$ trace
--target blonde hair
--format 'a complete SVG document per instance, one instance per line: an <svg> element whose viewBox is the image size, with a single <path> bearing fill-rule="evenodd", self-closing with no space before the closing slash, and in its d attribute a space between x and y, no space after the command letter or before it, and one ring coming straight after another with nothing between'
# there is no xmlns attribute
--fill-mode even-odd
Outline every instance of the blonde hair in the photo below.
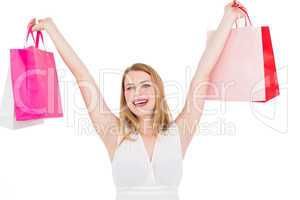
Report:
<svg viewBox="0 0 300 200"><path fill-rule="evenodd" d="M126 75L131 71L142 71L150 75L151 79L154 84L155 88L155 104L152 128L153 128L155 135L159 134L161 130L162 131L166 130L170 125L172 116L171 115L169 108L165 99L165 94L162 80L158 74L151 66L141 63L136 63L130 66L124 71L121 84L122 84L121 88L120 111L119 115L120 119L119 124L119 128L122 138L120 144L126 139L131 140L132 142L131 134L140 130L140 125L138 119L135 114L131 112L127 105L124 93L124 89L125 89L124 85ZM126 130L128 126L129 130Z"/></svg>

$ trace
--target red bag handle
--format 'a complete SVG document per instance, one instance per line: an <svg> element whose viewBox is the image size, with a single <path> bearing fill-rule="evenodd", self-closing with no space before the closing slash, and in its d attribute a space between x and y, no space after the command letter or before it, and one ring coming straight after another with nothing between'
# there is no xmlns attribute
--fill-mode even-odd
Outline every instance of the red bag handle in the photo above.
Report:
<svg viewBox="0 0 300 200"><path fill-rule="evenodd" d="M241 5L237 3L236 0L234 0L233 3L232 7L236 7L243 11L244 12L246 16L244 17L245 19L245 26L249 25L247 23L247 18L249 22L252 27L252 22L251 21L248 13L244 7L240 6ZM237 19L235 22L236 28L237 26Z"/></svg>

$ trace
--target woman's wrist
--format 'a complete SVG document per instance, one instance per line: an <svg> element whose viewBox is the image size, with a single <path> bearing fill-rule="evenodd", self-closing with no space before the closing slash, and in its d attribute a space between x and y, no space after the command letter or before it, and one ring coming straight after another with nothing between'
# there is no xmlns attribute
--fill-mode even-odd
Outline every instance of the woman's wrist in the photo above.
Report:
<svg viewBox="0 0 300 200"><path fill-rule="evenodd" d="M52 19L51 20L50 18L46 20L43 26L43 29L48 33L50 33L55 30L56 26Z"/></svg>

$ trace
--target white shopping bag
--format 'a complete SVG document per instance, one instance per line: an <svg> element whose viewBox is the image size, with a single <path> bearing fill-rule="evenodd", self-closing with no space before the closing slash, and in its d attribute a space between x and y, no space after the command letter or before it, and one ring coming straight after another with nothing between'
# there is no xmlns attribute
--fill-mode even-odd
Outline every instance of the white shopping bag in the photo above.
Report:
<svg viewBox="0 0 300 200"><path fill-rule="evenodd" d="M5 127L11 129L17 129L26 127L36 125L43 123L43 119L36 120L18 121L17 122L15 118L14 103L13 92L12 88L11 71L10 66L7 74L5 86L4 91L2 96L0 96L0 126Z"/></svg>

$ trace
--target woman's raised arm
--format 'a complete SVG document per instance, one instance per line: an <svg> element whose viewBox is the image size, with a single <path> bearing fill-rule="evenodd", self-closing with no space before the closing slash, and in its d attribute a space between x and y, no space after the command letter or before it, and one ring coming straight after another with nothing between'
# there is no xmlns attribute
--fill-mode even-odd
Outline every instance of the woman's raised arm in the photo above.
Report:
<svg viewBox="0 0 300 200"><path fill-rule="evenodd" d="M80 59L72 48L68 43L60 32L55 24L51 18L45 18L38 21L32 28L33 31L45 30L49 35L64 62L68 67L72 73L75 77L86 105L90 117L94 127L102 139L108 151L110 157L112 160L112 156L117 144L119 118L113 114L107 105L95 81L84 64Z"/></svg>
<svg viewBox="0 0 300 200"><path fill-rule="evenodd" d="M207 90L207 81L209 81L209 76L223 49L225 45L226 40L229 35L233 25L236 19L246 16L240 9L236 7L232 7L233 3L228 4L225 8L223 17L217 29L207 45L205 50L199 62L198 66L194 75L191 82L184 107L175 120L180 132L182 149L184 155L186 151L188 146L191 141L196 130L201 117L204 105L204 96ZM235 2L239 6L245 9L240 3Z"/></svg>

